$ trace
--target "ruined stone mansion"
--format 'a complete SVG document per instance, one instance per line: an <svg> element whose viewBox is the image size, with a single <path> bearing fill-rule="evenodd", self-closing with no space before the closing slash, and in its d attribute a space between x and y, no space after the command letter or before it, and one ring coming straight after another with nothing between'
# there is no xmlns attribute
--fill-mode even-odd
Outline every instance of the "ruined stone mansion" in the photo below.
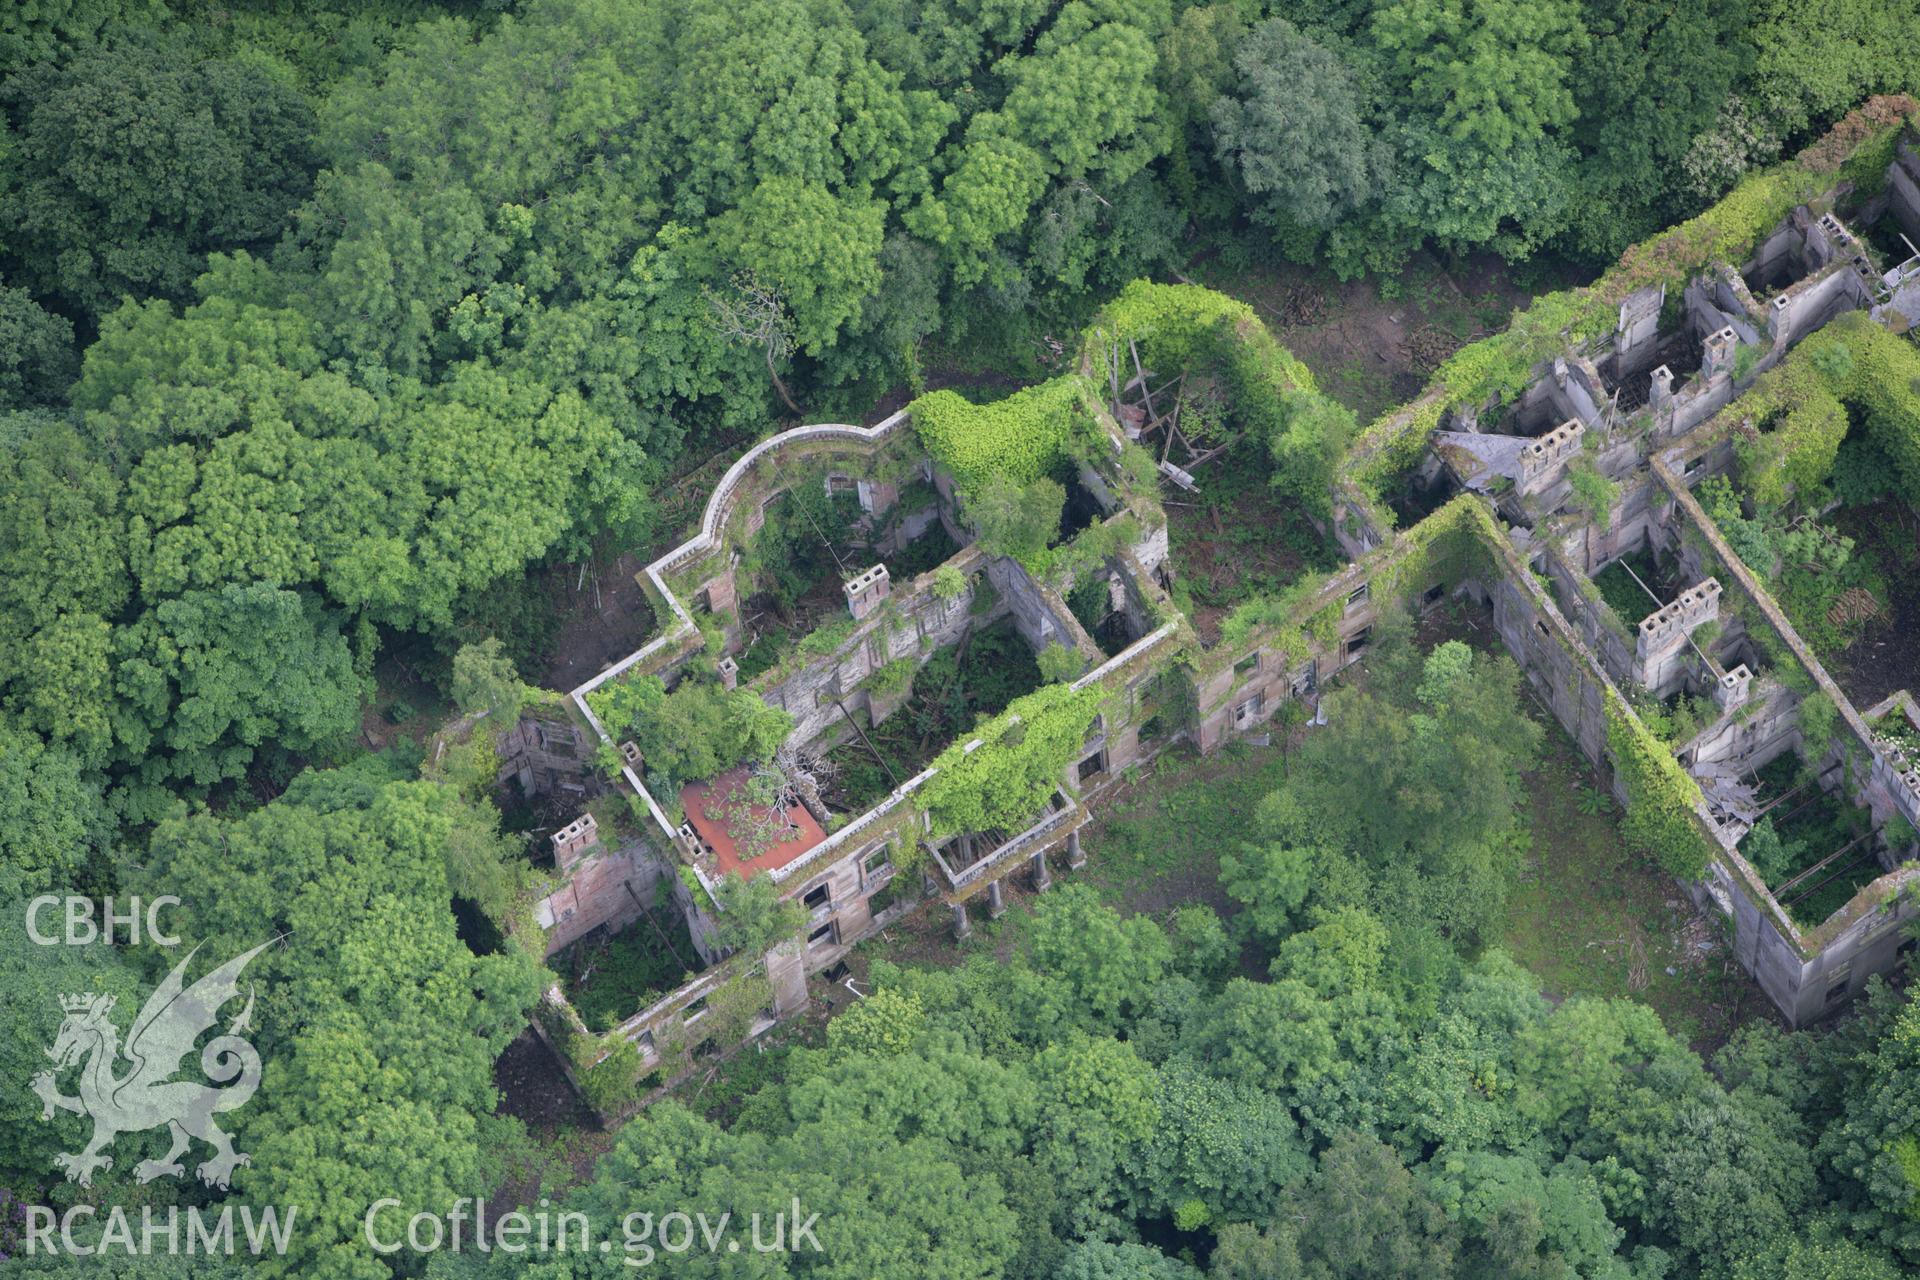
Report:
<svg viewBox="0 0 1920 1280"><path fill-rule="evenodd" d="M1711 720L1673 754L1700 789L1694 816L1714 851L1706 878L1688 887L1699 904L1729 919L1733 950L1791 1025L1811 1022L1835 1009L1904 947L1920 868L1877 833L1897 817L1920 828L1920 766L1883 730L1898 716L1920 731L1911 697L1856 709L1760 582L1731 551L1692 490L1735 465L1727 420L1744 391L1809 335L1850 311L1898 333L1920 314L1920 252L1892 261L1860 238L1867 223L1920 241L1920 156L1901 142L1881 192L1841 214L1843 190L1798 205L1739 261L1698 263L1682 290L1644 287L1619 300L1614 327L1539 362L1525 391L1499 404L1458 403L1430 391L1352 449L1336 482L1330 529L1350 561L1275 616L1207 645L1173 601L1166 512L1152 490L1127 483L1118 460L1141 425L1135 403L1169 372L1132 363L1088 378L1111 396L1100 420L1114 459L1080 464L1073 489L1090 525L1113 531L1102 562L1067 582L1045 580L979 546L952 479L923 449L907 410L870 427L807 425L763 440L731 465L708 498L697 533L640 574L660 625L650 642L502 736L503 775L530 792L579 796L581 817L553 834L549 893L538 909L550 953L671 901L708 968L630 1015L610 1034L634 1044L643 1070L676 1062L667 1045L703 1042L710 997L740 971L764 976L769 997L742 1032L750 1036L807 1005L807 980L906 911L943 910L963 937L979 912L998 915L1010 876L1037 892L1084 864L1080 830L1123 771L1182 740L1207 753L1237 737L1264 734L1289 702L1313 709L1323 686L1364 654L1383 607L1484 609L1515 662L1622 802L1630 799L1609 750L1609 718L1633 722L1632 704L1689 692L1712 706ZM934 771L905 778L863 813L833 814L803 786L771 803L781 838L745 857L715 823L650 792L645 758L596 719L586 696L613 681L654 674L671 684L695 670L791 714L793 750L819 754L885 722L910 695L912 681L889 678L995 624L1010 625L1034 651L1062 645L1078 659L1074 687L1102 690L1102 712L1047 803L1021 828L931 840L914 798ZM1798 704L1817 689L1838 707L1837 735L1809 761L1818 785L1871 809L1877 834L1839 855L1873 858L1873 879L1821 924L1803 929L1739 852L1761 811L1752 777L1775 757L1802 748ZM842 617L765 669L742 681L752 547L775 503L798 484L858 502L864 533L841 584ZM714 887L724 875L766 876L806 911L800 934L758 956L721 956L714 947ZM1591 582L1627 555L1649 557L1660 569L1639 616L1617 617ZM1415 510L1398 531L1381 498L1379 441L1401 430L1422 435L1391 479ZM938 567L912 576L890 569L917 540L939 533L960 548ZM1612 510L1588 511L1575 501L1573 471L1584 465L1612 482ZM1107 615L1094 636L1065 598L1092 579ZM612 830L585 812L592 797L613 793L631 817ZM547 1030L571 1016L559 991L549 994Z"/></svg>

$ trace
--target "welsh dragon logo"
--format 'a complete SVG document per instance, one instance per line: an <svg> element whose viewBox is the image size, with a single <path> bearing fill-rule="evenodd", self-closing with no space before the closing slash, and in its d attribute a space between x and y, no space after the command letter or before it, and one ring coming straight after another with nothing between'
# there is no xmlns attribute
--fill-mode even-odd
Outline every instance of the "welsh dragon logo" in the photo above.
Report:
<svg viewBox="0 0 1920 1280"><path fill-rule="evenodd" d="M222 1034L209 1042L200 1053L200 1068L215 1086L172 1079L200 1036L215 1025L220 1008L239 995L239 974L270 942L246 952L185 988L182 977L198 947L177 965L143 1006L121 1048L118 1030L109 1017L116 998L88 993L60 997L65 1016L53 1046L46 1051L57 1069L37 1074L30 1084L43 1103L42 1121L51 1119L56 1108L92 1117L96 1128L83 1151L56 1155L54 1164L81 1187L90 1186L94 1171L112 1169L112 1158L102 1153L122 1134L168 1126L172 1147L161 1160L144 1160L134 1168L138 1182L185 1174L179 1158L196 1138L212 1147L215 1154L196 1169L201 1180L212 1187L227 1188L234 1168L251 1163L248 1154L234 1152L231 1138L214 1124L216 1114L241 1108L255 1092L261 1076L261 1061L254 1047L239 1034L249 1029L254 1000L249 986L246 1006ZM59 1094L55 1073L81 1062L78 1098ZM123 1061L131 1067L123 1074L115 1074Z"/></svg>

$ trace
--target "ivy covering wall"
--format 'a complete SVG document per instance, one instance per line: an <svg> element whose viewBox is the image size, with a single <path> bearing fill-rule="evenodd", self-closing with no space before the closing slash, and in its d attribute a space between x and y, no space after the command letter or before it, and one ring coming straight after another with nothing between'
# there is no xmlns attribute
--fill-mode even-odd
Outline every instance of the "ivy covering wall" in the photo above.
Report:
<svg viewBox="0 0 1920 1280"><path fill-rule="evenodd" d="M975 405L951 390L937 390L915 399L909 407L918 436L930 456L950 473L962 493L975 493L991 480L999 477L1024 484L1050 475L1070 457L1074 440L1087 441L1098 433L1088 402L1089 389L1084 378L1067 374L989 404Z"/></svg>
<svg viewBox="0 0 1920 1280"><path fill-rule="evenodd" d="M1903 489L1920 494L1920 348L1874 323L1864 312L1845 314L1800 344L1725 413L1724 429L1733 430L1745 488L1761 507L1778 507L1796 493L1805 493L1827 480L1850 425L1849 408L1855 409L1869 439L1891 459Z"/></svg>
<svg viewBox="0 0 1920 1280"><path fill-rule="evenodd" d="M917 796L931 823L931 834L937 838L962 832L1024 829L1038 817L1065 770L1080 752L1103 697L1097 688L1075 690L1064 684L1051 684L1019 699L937 757L931 766L936 772ZM965 745L977 738L982 744L969 753Z"/></svg>
<svg viewBox="0 0 1920 1280"><path fill-rule="evenodd" d="M1124 386L1134 375L1132 343L1155 382L1165 382L1185 371L1211 366L1229 393L1238 431L1266 445L1274 462L1271 477L1277 488L1318 513L1326 513L1334 468L1355 427L1349 411L1319 391L1309 369L1274 337L1249 305L1203 287L1135 280L1099 314L1083 335L1082 362L1095 381L1110 392L1115 381Z"/></svg>
<svg viewBox="0 0 1920 1280"><path fill-rule="evenodd" d="M1095 379L1106 386L1114 373L1111 359L1117 347L1120 361L1119 378L1123 384L1134 375L1127 343L1135 343L1145 366L1163 378L1187 366L1212 343L1215 330L1224 322L1230 325L1260 324L1250 305L1201 286L1160 284L1136 279L1105 307L1083 335L1083 361ZM1306 367L1288 354L1287 376L1292 386L1313 387L1313 381Z"/></svg>
<svg viewBox="0 0 1920 1280"><path fill-rule="evenodd" d="M1678 764L1668 747L1635 722L1615 700L1609 699L1606 707L1608 752L1628 794L1622 832L1631 848L1652 858L1664 870L1689 881L1702 878L1712 851L1700 827L1695 807L1702 802L1698 785Z"/></svg>
<svg viewBox="0 0 1920 1280"><path fill-rule="evenodd" d="M1374 600L1412 601L1436 585L1454 586L1467 577L1489 572L1487 548L1505 541L1482 499L1463 492L1365 561L1366 579ZM1204 666L1209 671L1240 658L1257 632L1262 646L1291 663L1304 658L1314 646L1327 653L1337 646L1339 625L1346 612L1344 591L1309 614L1308 609L1327 589L1331 576L1317 575L1300 581L1280 595L1246 602L1221 621L1221 637Z"/></svg>

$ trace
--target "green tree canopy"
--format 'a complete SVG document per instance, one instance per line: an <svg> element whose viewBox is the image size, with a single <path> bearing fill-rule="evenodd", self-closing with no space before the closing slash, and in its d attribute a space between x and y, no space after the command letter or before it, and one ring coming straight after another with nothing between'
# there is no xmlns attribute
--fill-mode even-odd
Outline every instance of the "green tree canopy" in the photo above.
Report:
<svg viewBox="0 0 1920 1280"><path fill-rule="evenodd" d="M1310 227L1322 227L1370 199L1388 159L1362 122L1362 102L1351 73L1339 59L1285 19L1276 17L1257 25L1232 55L1237 79L1232 91L1216 99L1211 108L1215 142L1222 160L1233 164L1248 193L1266 198L1259 209L1270 218Z"/></svg>
<svg viewBox="0 0 1920 1280"><path fill-rule="evenodd" d="M204 58L179 41L121 39L87 47L65 64L43 63L16 73L0 89L0 106L18 120L18 188L0 202L13 231L9 243L12 277L92 322L105 315L126 295L183 300L211 251L268 245L281 233L287 213L308 191L316 161L312 151L313 115L305 97L254 62Z"/></svg>
<svg viewBox="0 0 1920 1280"><path fill-rule="evenodd" d="M335 1277L368 1275L372 1260L361 1234L366 1207L383 1196L397 1197L411 1211L439 1211L483 1181L483 1154L496 1100L491 1063L523 1026L539 987L535 960L515 950L476 957L456 933L448 876L449 844L472 803L434 783L392 781L375 760L353 769L303 775L277 802L236 820L201 814L166 819L156 828L137 888L149 895L172 891L184 899L179 932L219 958L280 938L248 971L260 990L257 1045L268 1068L259 1097L237 1120L237 1142L255 1161L237 1174L235 1187L250 1203L303 1206L295 1252L273 1263L272 1274Z"/></svg>

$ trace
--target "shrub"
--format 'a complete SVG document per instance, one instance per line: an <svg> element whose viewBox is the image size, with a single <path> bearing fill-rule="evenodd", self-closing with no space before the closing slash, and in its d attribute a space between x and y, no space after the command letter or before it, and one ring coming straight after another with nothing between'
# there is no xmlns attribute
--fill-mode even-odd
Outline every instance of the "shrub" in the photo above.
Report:
<svg viewBox="0 0 1920 1280"><path fill-rule="evenodd" d="M532 693L519 678L512 661L503 651L502 642L496 637L490 636L481 641L463 645L453 657L450 690L455 703L463 713L472 714L484 712L495 717L496 731L512 727Z"/></svg>
<svg viewBox="0 0 1920 1280"><path fill-rule="evenodd" d="M796 901L780 898L778 885L765 875L746 880L728 875L715 887L720 910L714 940L721 949L757 955L797 931L805 919L804 909Z"/></svg>
<svg viewBox="0 0 1920 1280"><path fill-rule="evenodd" d="M1725 477L1715 476L1703 481L1696 492L1702 506L1736 554L1757 576L1768 577L1774 573L1775 553L1769 534L1761 522L1745 517L1739 496Z"/></svg>
<svg viewBox="0 0 1920 1280"><path fill-rule="evenodd" d="M1777 884L1798 862L1805 853L1805 843L1801 841L1785 841L1774 828L1773 818L1769 815L1763 818L1749 833L1742 845L1742 853L1767 885Z"/></svg>
<svg viewBox="0 0 1920 1280"><path fill-rule="evenodd" d="M826 1036L829 1047L843 1054L867 1054L895 1058L910 1051L926 1023L925 1011L920 997L913 993L884 988L874 992L869 998L858 1001L827 1024Z"/></svg>
<svg viewBox="0 0 1920 1280"><path fill-rule="evenodd" d="M599 1062L579 1073L581 1089L590 1105L603 1116L616 1116L631 1108L640 1098L641 1063L636 1045L622 1037L615 1037L616 1042L611 1052Z"/></svg>
<svg viewBox="0 0 1920 1280"><path fill-rule="evenodd" d="M1581 458L1569 467L1568 475L1576 502L1594 521L1601 530L1608 529L1613 507L1618 497L1619 486L1600 472L1589 459Z"/></svg>
<svg viewBox="0 0 1920 1280"><path fill-rule="evenodd" d="M933 592L942 600L949 601L956 599L967 590L967 575L954 565L944 564L934 571L932 586Z"/></svg>
<svg viewBox="0 0 1920 1280"><path fill-rule="evenodd" d="M684 679L669 693L658 675L625 678L587 695L589 704L616 740L630 736L643 752L647 769L678 783L707 779L737 764L768 761L795 723L787 713L769 706L747 689L726 690L706 680Z"/></svg>
<svg viewBox="0 0 1920 1280"><path fill-rule="evenodd" d="M979 547L990 554L1011 557L1036 576L1044 575L1048 561L1048 545L1058 533L1067 495L1064 486L1045 476L1022 483L1003 475L989 476L982 485L968 496L967 515L977 530Z"/></svg>
<svg viewBox="0 0 1920 1280"><path fill-rule="evenodd" d="M1044 680L1049 683L1068 682L1078 678L1086 664L1076 650L1060 643L1050 644L1037 655L1037 664Z"/></svg>
<svg viewBox="0 0 1920 1280"><path fill-rule="evenodd" d="M1826 693L1817 691L1804 697L1798 708L1798 721L1802 736L1802 758L1810 764L1814 763L1831 748L1838 722L1838 710L1832 699Z"/></svg>
<svg viewBox="0 0 1920 1280"><path fill-rule="evenodd" d="M918 664L912 656L893 660L874 670L869 676L866 683L871 693L882 696L889 696L905 689L910 685L918 668Z"/></svg>

